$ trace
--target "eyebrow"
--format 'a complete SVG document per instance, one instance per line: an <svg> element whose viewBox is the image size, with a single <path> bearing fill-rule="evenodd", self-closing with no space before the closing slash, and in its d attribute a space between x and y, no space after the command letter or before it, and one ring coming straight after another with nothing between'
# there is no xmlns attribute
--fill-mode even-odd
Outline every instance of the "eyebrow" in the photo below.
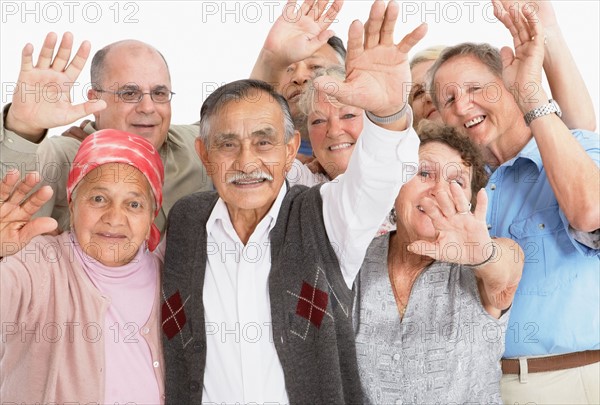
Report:
<svg viewBox="0 0 600 405"><path fill-rule="evenodd" d="M107 194L112 194L108 188L99 186L95 186L88 190L88 193L99 192L97 191L103 192ZM145 199L148 197L143 193L140 193L136 191L129 191L127 194L128 196L141 197Z"/></svg>
<svg viewBox="0 0 600 405"><path fill-rule="evenodd" d="M127 84L119 88L121 90L140 90L140 87L136 84ZM158 85L151 88L151 91L162 90L168 90L169 88L168 86L161 84L162 85Z"/></svg>
<svg viewBox="0 0 600 405"><path fill-rule="evenodd" d="M262 128L252 132L251 137L255 138L258 137L272 139L277 139L276 132L272 127L265 127L263 128Z"/></svg>
<svg viewBox="0 0 600 405"><path fill-rule="evenodd" d="M220 144L229 141L237 140L238 136L234 133L220 133L215 136L214 142L218 144Z"/></svg>
<svg viewBox="0 0 600 405"><path fill-rule="evenodd" d="M261 138L276 139L277 137L276 131L271 127L265 127L259 129L252 132L250 136L253 138ZM235 133L231 133L225 132L227 133L222 133L215 136L214 142L219 143L230 141L239 140L240 136Z"/></svg>

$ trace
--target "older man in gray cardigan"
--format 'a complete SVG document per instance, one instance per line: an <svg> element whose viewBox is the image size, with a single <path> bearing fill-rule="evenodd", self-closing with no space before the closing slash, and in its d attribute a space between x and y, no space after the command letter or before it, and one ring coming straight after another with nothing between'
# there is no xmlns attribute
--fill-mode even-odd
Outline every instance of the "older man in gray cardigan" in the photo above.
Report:
<svg viewBox="0 0 600 405"><path fill-rule="evenodd" d="M170 212L163 286L163 322L166 369L166 403L362 403L354 347L351 315L352 285L373 235L390 209L402 185L410 178L418 159L418 139L412 127L412 112L407 104L410 75L407 52L426 34L421 26L394 46L393 35L399 5L377 1L373 5L366 29L357 21L350 26L346 81L342 82L324 76L313 83L339 101L365 109L368 118L346 173L339 180L317 188L289 187L284 179L298 149L299 135L294 129L286 101L263 81L244 80L228 84L211 94L201 109L200 134L195 147L213 181L218 193L197 193L181 199ZM297 12L299 18L315 18L306 2Z"/></svg>

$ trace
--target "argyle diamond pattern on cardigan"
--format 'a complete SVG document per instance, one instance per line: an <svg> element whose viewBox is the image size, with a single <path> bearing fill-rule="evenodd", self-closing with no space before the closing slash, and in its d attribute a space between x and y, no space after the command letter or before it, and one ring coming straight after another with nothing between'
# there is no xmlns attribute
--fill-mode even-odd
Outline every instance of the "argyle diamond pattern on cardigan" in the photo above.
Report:
<svg viewBox="0 0 600 405"><path fill-rule="evenodd" d="M296 310L296 314L308 320L319 329L325 314L329 298L327 293L314 287L304 281L300 293Z"/></svg>
<svg viewBox="0 0 600 405"><path fill-rule="evenodd" d="M172 296L165 300L162 306L162 324L163 330L169 340L170 340L179 333L180 333L187 321L181 296L179 291L176 291Z"/></svg>

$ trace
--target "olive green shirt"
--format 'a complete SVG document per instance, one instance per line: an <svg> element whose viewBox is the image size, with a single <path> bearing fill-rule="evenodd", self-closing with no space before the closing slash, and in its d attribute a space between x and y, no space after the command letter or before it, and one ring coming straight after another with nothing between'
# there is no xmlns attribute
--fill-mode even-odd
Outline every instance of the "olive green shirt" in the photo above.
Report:
<svg viewBox="0 0 600 405"><path fill-rule="evenodd" d="M9 130L5 129L4 124L10 103L3 108L0 118L0 178L4 177L7 172L14 169L19 169L22 178L26 172L39 171L38 160L36 154L39 144L30 141Z"/></svg>

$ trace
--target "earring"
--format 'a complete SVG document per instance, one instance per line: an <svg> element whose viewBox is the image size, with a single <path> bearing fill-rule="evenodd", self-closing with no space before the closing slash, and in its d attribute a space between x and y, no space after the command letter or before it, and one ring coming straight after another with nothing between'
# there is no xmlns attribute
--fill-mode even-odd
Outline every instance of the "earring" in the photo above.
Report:
<svg viewBox="0 0 600 405"><path fill-rule="evenodd" d="M389 214L389 222L395 225L397 220L397 216L395 208L392 208Z"/></svg>

